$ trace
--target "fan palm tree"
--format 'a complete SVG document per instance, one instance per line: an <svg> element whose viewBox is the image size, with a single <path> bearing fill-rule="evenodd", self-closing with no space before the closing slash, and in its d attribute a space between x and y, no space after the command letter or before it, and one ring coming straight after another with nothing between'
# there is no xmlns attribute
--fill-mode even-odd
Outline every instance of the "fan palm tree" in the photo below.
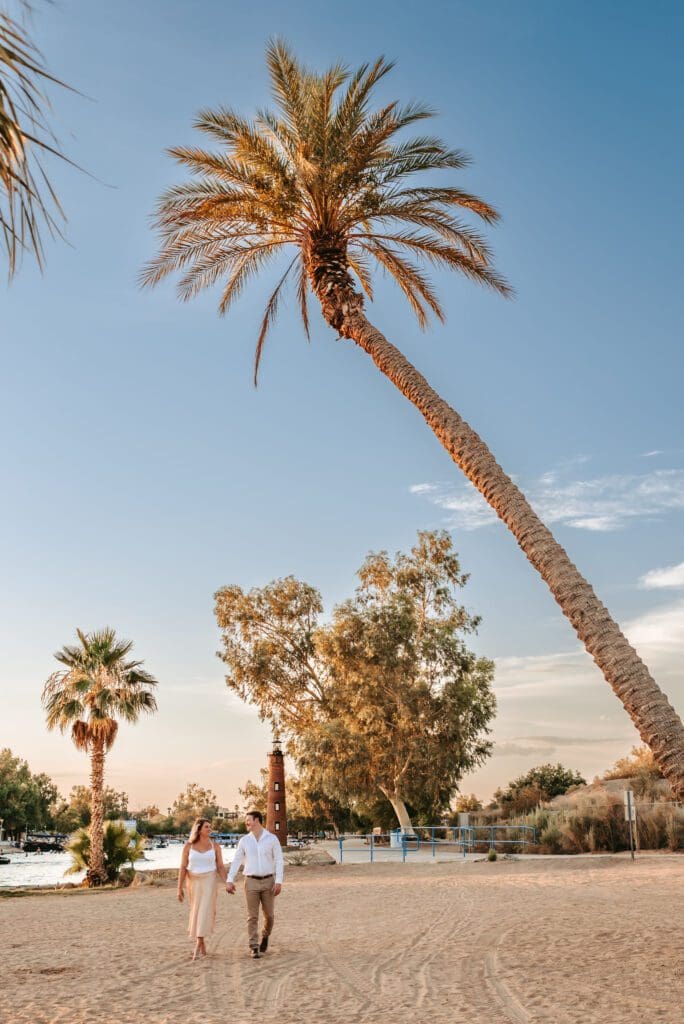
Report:
<svg viewBox="0 0 684 1024"><path fill-rule="evenodd" d="M129 831L122 822L108 821L104 827L103 836L103 863L106 880L110 882L116 882L124 865L129 863L134 870L136 862L144 858L145 838L134 831ZM65 875L76 874L84 870L88 871L91 861L91 836L88 829L80 828L71 838L66 848L67 852L71 854L72 865L65 871Z"/></svg>
<svg viewBox="0 0 684 1024"><path fill-rule="evenodd" d="M90 782L91 786L90 858L87 879L90 885L101 885L106 879L103 849L103 795L105 755L114 743L118 730L117 718L134 723L142 712L154 712L158 706L152 690L157 684L155 679L141 667L143 662L128 659L133 642L117 638L114 630L107 627L89 634L77 630L79 645L62 647L54 656L65 668L52 674L44 686L42 700L49 730L57 728L63 733L69 729L75 746L89 753L91 764Z"/></svg>
<svg viewBox="0 0 684 1024"><path fill-rule="evenodd" d="M16 272L21 255L31 251L42 269L44 255L40 229L46 229L50 235L61 235L60 225L64 218L60 204L41 163L40 154L50 153L64 159L46 122L45 114L48 104L42 87L47 83L65 85L47 71L40 54L21 23L0 9L0 232L7 257L10 280ZM29 10L31 5L24 0L22 5Z"/></svg>
<svg viewBox="0 0 684 1024"><path fill-rule="evenodd" d="M398 134L432 114L420 104L372 106L373 91L393 66L382 58L353 72L337 64L321 75L306 69L280 40L269 43L266 56L277 109L259 111L252 121L224 107L200 112L195 125L219 144L218 151L179 146L169 151L192 175L186 183L170 188L161 198L155 218L161 238L160 252L145 269L141 282L150 286L179 271L179 295L185 301L220 280L222 288L219 310L225 314L252 277L286 249L292 256L268 301L255 348L255 383L265 340L286 281L293 278L305 331L309 330L307 299L311 292L318 299L324 318L340 337L354 342L419 410L445 449L509 528L527 557L542 576L572 626L618 696L680 798L684 798L684 726L663 693L594 592L475 431L435 391L393 344L366 318L365 301L373 298L372 268L382 268L397 282L422 327L431 313L443 320L443 311L423 264L452 269L506 296L511 289L494 268L487 241L456 215L460 209L491 225L499 216L490 204L452 184L434 185L434 172L459 170L468 158L431 134L408 138ZM415 176L430 172L430 178L415 184Z"/></svg>

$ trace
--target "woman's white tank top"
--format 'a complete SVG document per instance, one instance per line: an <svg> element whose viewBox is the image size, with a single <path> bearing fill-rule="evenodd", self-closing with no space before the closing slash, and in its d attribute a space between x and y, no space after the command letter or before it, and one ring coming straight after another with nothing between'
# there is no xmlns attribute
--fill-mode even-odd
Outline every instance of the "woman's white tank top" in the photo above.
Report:
<svg viewBox="0 0 684 1024"><path fill-rule="evenodd" d="M216 871L216 853L213 845L208 851L201 852L192 847L190 849L189 856L188 869L194 874L198 874Z"/></svg>

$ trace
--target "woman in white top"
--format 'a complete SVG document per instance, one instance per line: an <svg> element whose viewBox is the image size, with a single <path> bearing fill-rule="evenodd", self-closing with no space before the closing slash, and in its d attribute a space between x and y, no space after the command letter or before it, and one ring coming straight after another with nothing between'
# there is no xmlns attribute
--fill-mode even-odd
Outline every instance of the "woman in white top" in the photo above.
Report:
<svg viewBox="0 0 684 1024"><path fill-rule="evenodd" d="M189 923L189 935L197 941L192 959L206 955L205 938L212 934L216 917L217 887L219 880L226 881L227 874L219 844L211 840L211 824L208 819L199 817L194 823L189 838L183 849L178 881L178 900L183 903L186 878L190 906Z"/></svg>

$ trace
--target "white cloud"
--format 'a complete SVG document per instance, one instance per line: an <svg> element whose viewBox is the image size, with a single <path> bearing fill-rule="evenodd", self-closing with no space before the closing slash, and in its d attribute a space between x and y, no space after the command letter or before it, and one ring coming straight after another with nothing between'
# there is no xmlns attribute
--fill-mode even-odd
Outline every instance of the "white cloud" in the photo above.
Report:
<svg viewBox="0 0 684 1024"><path fill-rule="evenodd" d="M615 474L583 480L560 480L574 464L586 461L586 457L579 457L554 470L547 471L539 477L522 483L521 488L540 517L546 524L562 524L576 529L605 532L621 529L633 521L658 519L670 512L684 510L684 470L670 469L654 470L645 474ZM473 485L467 481L461 485L419 484L411 487L411 492L423 497L448 513L447 524L454 528L472 531L491 524L498 518Z"/></svg>
<svg viewBox="0 0 684 1024"><path fill-rule="evenodd" d="M569 519L567 525L580 529L584 529L596 532L602 532L611 531L619 528L620 524L619 520L616 516L606 515L587 517L570 520Z"/></svg>
<svg viewBox="0 0 684 1024"><path fill-rule="evenodd" d="M578 770L588 779L603 771L633 746L641 742L628 717L590 657L578 643L574 650L540 655L501 657L496 660L494 687L498 703L492 759L463 780L460 791L486 794L537 764L547 761L558 761ZM681 711L684 706L684 689L682 682L684 659L684 598L623 622L623 631L645 662L675 708Z"/></svg>
<svg viewBox="0 0 684 1024"><path fill-rule="evenodd" d="M555 755L560 748L576 748L580 750L593 747L603 748L607 745L615 743L622 745L631 737L627 733L622 735L591 737L577 735L559 736L534 736L514 737L510 740L506 740L495 743L494 754L498 756L514 757L525 756L538 756L551 757Z"/></svg>
<svg viewBox="0 0 684 1024"><path fill-rule="evenodd" d="M500 657L495 659L495 690L499 700L508 700L537 695L546 697L561 690L575 690L581 687L594 686L600 677L599 671L583 648L579 646L572 652L537 655Z"/></svg>
<svg viewBox="0 0 684 1024"><path fill-rule="evenodd" d="M646 589L678 588L684 587L684 561L673 566L652 570L641 577L639 582L640 586Z"/></svg>
<svg viewBox="0 0 684 1024"><path fill-rule="evenodd" d="M661 455L663 454L662 450L653 450L641 454L640 458L650 458Z"/></svg>
<svg viewBox="0 0 684 1024"><path fill-rule="evenodd" d="M500 657L495 659L495 691L500 704L533 698L547 702L584 688L596 687L602 680L602 674L582 646L578 645L573 651L538 655ZM684 688L682 684L684 657L684 599L642 614L622 624L624 634L640 655L656 679L676 704L684 697Z"/></svg>
<svg viewBox="0 0 684 1024"><path fill-rule="evenodd" d="M679 683L683 677L682 666L684 659L684 600L642 614L624 625L624 631L630 642L635 647L658 678L667 675L674 676Z"/></svg>

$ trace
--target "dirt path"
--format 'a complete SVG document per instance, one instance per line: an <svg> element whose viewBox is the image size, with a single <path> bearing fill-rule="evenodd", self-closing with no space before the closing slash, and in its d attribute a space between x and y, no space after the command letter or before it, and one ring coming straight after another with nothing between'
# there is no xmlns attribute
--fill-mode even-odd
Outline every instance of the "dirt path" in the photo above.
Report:
<svg viewBox="0 0 684 1024"><path fill-rule="evenodd" d="M126 1024L202 1024L217 1022L275 1024L411 1021L494 1024L679 1024L684 994L680 967L684 959L684 859L654 857L632 864L622 858L429 865L380 864L289 869L270 951L258 962L247 958L242 896L219 898L219 923L206 961L191 964L185 930L187 909L177 904L173 887L147 887L115 893L53 895L0 900L0 934L3 940L0 994L0 1020L21 1024L88 1024L109 1019Z"/></svg>

